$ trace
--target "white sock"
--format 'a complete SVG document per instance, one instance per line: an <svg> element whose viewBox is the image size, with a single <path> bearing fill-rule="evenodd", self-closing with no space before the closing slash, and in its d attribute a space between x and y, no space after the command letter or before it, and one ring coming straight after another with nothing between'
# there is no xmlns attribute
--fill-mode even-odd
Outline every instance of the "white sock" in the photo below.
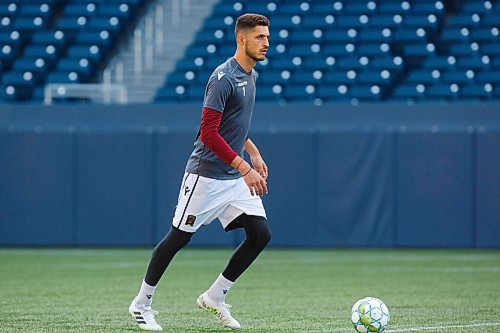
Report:
<svg viewBox="0 0 500 333"><path fill-rule="evenodd" d="M207 291L209 297L213 300L219 303L225 302L225 298L227 293L234 283L234 282L231 281L227 279L221 274L219 276L213 284Z"/></svg>
<svg viewBox="0 0 500 333"><path fill-rule="evenodd" d="M140 290L136 298L135 304L137 308L147 307L151 307L154 293L156 286L151 286L149 285L143 280Z"/></svg>

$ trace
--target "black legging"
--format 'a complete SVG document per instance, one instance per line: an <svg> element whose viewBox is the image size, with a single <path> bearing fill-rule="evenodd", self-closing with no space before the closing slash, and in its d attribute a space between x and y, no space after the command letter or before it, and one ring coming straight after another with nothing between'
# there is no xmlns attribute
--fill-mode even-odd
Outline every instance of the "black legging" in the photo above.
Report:
<svg viewBox="0 0 500 333"><path fill-rule="evenodd" d="M264 217L242 214L228 225L226 231L233 230L239 228L244 228L246 234L246 238L238 247L233 254L222 274L227 279L234 282L250 265L262 251L271 239L271 233L267 221ZM165 237L163 238L153 250L151 259L145 277L145 282L149 285L156 286L166 269L177 252L185 246L190 240L193 234L191 233L182 231L176 228L172 227Z"/></svg>
<svg viewBox="0 0 500 333"><path fill-rule="evenodd" d="M252 263L263 250L269 242L271 238L271 232L267 221L264 217L242 214L228 225L226 231L232 230L238 228L244 228L246 234L246 238L238 247L233 254L222 274L227 279L234 282Z"/></svg>

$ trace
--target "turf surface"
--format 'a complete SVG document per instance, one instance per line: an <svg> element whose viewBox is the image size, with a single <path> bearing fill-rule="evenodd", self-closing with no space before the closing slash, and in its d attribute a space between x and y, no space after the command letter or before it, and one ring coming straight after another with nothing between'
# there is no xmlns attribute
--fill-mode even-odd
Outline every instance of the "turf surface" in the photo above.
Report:
<svg viewBox="0 0 500 333"><path fill-rule="evenodd" d="M266 250L257 261L240 279L230 292L227 301L233 305L232 313L242 324L244 332L260 333L299 332L354 332L349 319L351 306L358 299L365 296L374 296L386 301L392 316L388 332L500 332L500 251L470 250L385 250ZM150 250L124 249L0 249L0 332L68 332L140 332L127 312L128 305L138 289L150 255ZM224 266L232 249L188 249L180 252L162 280L155 295L154 307L161 314L156 318L166 332L228 332L210 314L195 307L195 300L212 282Z"/></svg>

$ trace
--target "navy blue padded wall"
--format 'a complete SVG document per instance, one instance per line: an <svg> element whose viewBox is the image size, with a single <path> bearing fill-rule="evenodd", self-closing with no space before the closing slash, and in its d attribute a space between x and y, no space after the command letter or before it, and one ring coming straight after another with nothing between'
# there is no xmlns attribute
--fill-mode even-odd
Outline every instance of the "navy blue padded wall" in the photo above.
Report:
<svg viewBox="0 0 500 333"><path fill-rule="evenodd" d="M269 194L263 197L263 202L272 232L271 245L276 246L312 246L317 245L317 222L315 206L315 197L316 171L314 165L315 155L315 144L314 137L311 133L295 131L278 130L278 131L253 132L249 135L258 147L269 169L268 188Z"/></svg>
<svg viewBox="0 0 500 333"><path fill-rule="evenodd" d="M161 129L157 134L156 147L157 158L156 165L157 180L155 185L157 188L157 199L156 203L157 207L157 224L155 228L155 242L159 241L171 227L173 217L177 203L179 191L182 181L187 160L192 151L196 134L196 130ZM225 233L218 220L214 220L210 225L201 227L191 240L189 245L231 246L236 245L241 240L242 236L241 231L234 231L229 233Z"/></svg>
<svg viewBox="0 0 500 333"><path fill-rule="evenodd" d="M76 208L77 220L76 225L77 235L76 244L107 245L138 245L151 244L153 240L153 227L152 158L152 140L153 134L144 132L111 133L87 132L83 131L77 134L77 147L78 151L76 171L77 183L77 190L76 199L78 204Z"/></svg>
<svg viewBox="0 0 500 333"><path fill-rule="evenodd" d="M70 133L37 133L30 130L26 132L0 132L0 243L6 245L22 245L29 244L52 245L66 245L72 243L72 219L73 197L72 175L73 142Z"/></svg>
<svg viewBox="0 0 500 333"><path fill-rule="evenodd" d="M476 226L475 245L479 247L500 247L500 178L498 174L500 167L500 132L486 132L477 134L476 185Z"/></svg>
<svg viewBox="0 0 500 333"><path fill-rule="evenodd" d="M328 246L389 246L394 245L394 200L393 167L393 134L381 132L357 132L328 131L319 133L318 142L318 203L319 245Z"/></svg>
<svg viewBox="0 0 500 333"><path fill-rule="evenodd" d="M397 177L397 218L398 222L397 239L397 245L404 246L446 246L469 247L473 245L473 211L472 188L473 184L472 159L473 134L464 132L430 133L416 132L398 133L396 139Z"/></svg>

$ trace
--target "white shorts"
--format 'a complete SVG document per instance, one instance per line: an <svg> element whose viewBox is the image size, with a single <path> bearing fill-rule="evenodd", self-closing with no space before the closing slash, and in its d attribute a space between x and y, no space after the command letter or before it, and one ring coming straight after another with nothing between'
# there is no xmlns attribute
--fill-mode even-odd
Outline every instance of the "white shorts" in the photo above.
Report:
<svg viewBox="0 0 500 333"><path fill-rule="evenodd" d="M251 195L250 191L243 178L228 180L222 180L209 178L185 172L181 186L178 201L172 225L180 230L193 233L197 231L200 226L210 224L214 219L218 218L224 229L237 217L243 214L267 217L260 197Z"/></svg>

